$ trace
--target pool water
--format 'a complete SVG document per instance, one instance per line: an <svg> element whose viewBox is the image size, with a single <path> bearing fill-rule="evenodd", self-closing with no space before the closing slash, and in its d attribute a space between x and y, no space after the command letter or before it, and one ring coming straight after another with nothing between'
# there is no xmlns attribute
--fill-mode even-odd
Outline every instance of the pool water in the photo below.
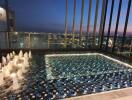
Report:
<svg viewBox="0 0 132 100"><path fill-rule="evenodd" d="M66 78L70 78L80 76L86 76L93 75L106 74L104 73L108 74L116 72L123 72L132 71L131 66L129 65L124 64L124 63L109 57L102 54L96 53L88 53L84 54L62 54L50 55L46 55L45 61L46 59L46 65L47 79L53 79Z"/></svg>
<svg viewBox="0 0 132 100"><path fill-rule="evenodd" d="M31 66L29 72L25 75L26 79L24 79L24 83L20 91L16 93L16 92L12 91L6 92L1 89L3 88L0 88L0 96L1 100L7 100L5 99L12 100L21 100L19 99L26 100L54 100L72 97L81 95L90 94L108 91L118 89L130 87L132 87L132 72L131 65L129 65L113 58L109 57L108 56L96 53L85 53L83 54L63 54L41 55L35 54L37 55L33 55L33 58L31 62Z"/></svg>

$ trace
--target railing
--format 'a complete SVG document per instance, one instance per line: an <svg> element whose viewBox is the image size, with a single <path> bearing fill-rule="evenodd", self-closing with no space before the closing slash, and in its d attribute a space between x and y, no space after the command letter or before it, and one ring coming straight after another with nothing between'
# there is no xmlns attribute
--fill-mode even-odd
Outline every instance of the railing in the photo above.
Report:
<svg viewBox="0 0 132 100"><path fill-rule="evenodd" d="M10 48L13 49L29 48L32 49L59 49L76 48L89 48L93 47L92 45L93 41L93 37L83 36L82 35L81 44L79 44L79 34L72 34L68 34L66 39L64 35L65 34L60 34L44 33L35 33L21 32L17 33L19 32L11 32L9 37L10 43L9 41L10 45ZM3 32L3 35L1 36L0 43L0 47L3 48L8 48L8 43L7 45L6 41L1 41L6 39ZM95 46L98 46L98 37L94 37L96 38L96 42ZM74 39L73 36L73 35L74 35Z"/></svg>
<svg viewBox="0 0 132 100"><path fill-rule="evenodd" d="M1 49L9 49L8 45L10 44L10 49L88 49L99 48L99 38L97 35L96 37L84 35L80 38L82 38L80 44L79 34L68 34L66 39L64 35L65 34L61 34L45 33L39 33L21 32L11 32L9 38L10 41L8 43L5 33L1 33L0 46ZM132 37L128 37L125 39L125 43L123 48L124 48L123 52L121 52L121 48L122 37L120 36L118 36L117 39L115 46L115 53L124 55L131 56L132 52ZM110 53L113 46L113 36L110 36L108 46L108 50ZM107 37L105 36L103 40L102 47L103 50L105 50ZM92 41L95 40L95 42Z"/></svg>

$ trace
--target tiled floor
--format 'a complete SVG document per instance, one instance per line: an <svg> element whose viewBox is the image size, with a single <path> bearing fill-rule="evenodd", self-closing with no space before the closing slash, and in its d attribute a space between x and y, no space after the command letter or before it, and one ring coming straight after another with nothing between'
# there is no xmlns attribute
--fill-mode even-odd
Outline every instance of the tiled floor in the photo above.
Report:
<svg viewBox="0 0 132 100"><path fill-rule="evenodd" d="M111 78L106 78L107 74L102 76L101 74L101 77L92 77L95 75L89 76L91 77L87 76L75 78L66 78L51 80L47 80L46 75L45 65L44 60L44 56L40 55L33 55L33 59L32 60L30 69L26 75L25 73L25 80L22 81L24 81L20 93L12 93L15 91L9 91L5 92L4 89L9 87L5 86L5 88L0 88L0 100L6 100L4 99L13 100L21 100L19 99L25 100L29 100L27 99L34 100L38 100L42 99L47 100L51 100L51 98L56 100L63 98L71 97L72 98L68 98L67 100L117 100L132 100L132 93L132 88L128 88L121 90L116 90L107 92L103 92L102 91L107 89L101 85L102 86L101 89L99 87L99 91L100 93L85 95L84 94L87 92L83 90L87 89L86 90L88 89L88 93L96 93L92 90L94 87L95 86L91 84L93 84L97 85L102 82L102 85L105 81L108 82L108 79L110 79L110 84L113 84L115 82L119 82L115 80L118 79L120 83L125 82L123 81L120 82L120 80L129 80L128 83L131 83L127 86L124 85L126 84L121 84L122 88L127 87L132 87L132 72L128 73L124 73L124 69L122 73L116 75L116 74L112 72L112 75L107 75L111 77ZM98 81L88 81L92 79L98 79ZM81 95L84 96L73 97L74 95ZM110 85L113 88L111 89L116 89L118 88L114 88L113 85ZM121 76L123 75L123 77L116 77L118 76L122 75ZM129 74L129 78L128 79L127 74ZM109 85L109 84L105 84L108 85ZM127 99L130 98L131 98L131 99Z"/></svg>
<svg viewBox="0 0 132 100"><path fill-rule="evenodd" d="M122 89L110 91L102 93L98 93L89 95L81 96L69 98L66 99L69 100L132 100L132 87L128 88Z"/></svg>

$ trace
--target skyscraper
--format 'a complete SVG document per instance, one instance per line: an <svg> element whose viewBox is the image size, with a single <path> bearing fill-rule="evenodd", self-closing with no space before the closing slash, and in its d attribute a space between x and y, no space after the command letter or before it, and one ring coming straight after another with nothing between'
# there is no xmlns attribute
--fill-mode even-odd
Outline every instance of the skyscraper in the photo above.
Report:
<svg viewBox="0 0 132 100"><path fill-rule="evenodd" d="M7 24L7 13L6 8L5 8L1 6L0 7L0 32L6 32L8 28L6 27L9 27L9 31L15 31L16 29L15 19L15 15L14 11L10 9L11 10L8 10L9 17L8 21L9 21Z"/></svg>

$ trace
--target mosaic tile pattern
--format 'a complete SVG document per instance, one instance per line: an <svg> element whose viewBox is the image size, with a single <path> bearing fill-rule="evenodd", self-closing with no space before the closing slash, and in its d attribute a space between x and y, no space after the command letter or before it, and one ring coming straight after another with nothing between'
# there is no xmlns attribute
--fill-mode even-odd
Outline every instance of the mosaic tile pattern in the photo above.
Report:
<svg viewBox="0 0 132 100"><path fill-rule="evenodd" d="M58 55L54 56L50 55L52 56L46 56L46 61L47 59L46 65L47 63L46 67L47 65L46 71L47 69L47 74L50 74L49 77L48 79L53 78L57 79L62 78L67 78L79 76L98 75L96 74L99 74L110 73L124 71L128 71L126 70L132 71L132 69L131 68L127 66L117 62L109 59L101 55L97 54L89 55L85 55L86 54L82 55L67 55L69 56L65 55L59 56ZM52 76L51 78L50 76L51 74Z"/></svg>
<svg viewBox="0 0 132 100"><path fill-rule="evenodd" d="M53 100L71 97L81 95L89 94L106 91L117 89L121 88L132 87L132 73L130 68L122 67L124 66L120 65L121 69L120 70L119 66L115 68L110 64L111 65L110 69L111 69L110 73L107 68L101 66L106 62L106 66L108 64L107 61L107 59L100 59L100 57L97 57L98 60L104 62L100 65L101 69L97 67L91 67L94 68L98 68L98 70L105 69L104 71L109 73L88 74L84 75L84 74L73 76L75 75L71 74L70 77L59 78L57 74L56 77L58 78L54 79L47 79L45 63L45 57L44 59L43 55L35 55L34 57L33 55L32 66L29 72L25 75L26 77L25 81L24 79L24 84L20 92L12 91L10 91L2 95L0 93L0 96L1 100L7 100L5 99L12 100L50 100L55 99ZM77 58L81 63L83 58L85 60L88 58L86 57L80 57L82 58ZM57 70L59 71L58 73L60 74L60 71L66 71L66 70L62 68ZM95 70L91 70L92 73L96 73L97 71ZM85 70L88 68L84 69L83 68L79 70ZM68 69L70 72L71 66L69 66L70 69ZM56 68L53 70L57 72ZM66 58L63 58L63 62L64 60ZM112 61L111 63L114 65ZM72 72L74 69L71 70L71 71ZM87 61L84 62L88 63ZM69 59L73 57L68 58ZM71 61L66 61L69 62Z"/></svg>

